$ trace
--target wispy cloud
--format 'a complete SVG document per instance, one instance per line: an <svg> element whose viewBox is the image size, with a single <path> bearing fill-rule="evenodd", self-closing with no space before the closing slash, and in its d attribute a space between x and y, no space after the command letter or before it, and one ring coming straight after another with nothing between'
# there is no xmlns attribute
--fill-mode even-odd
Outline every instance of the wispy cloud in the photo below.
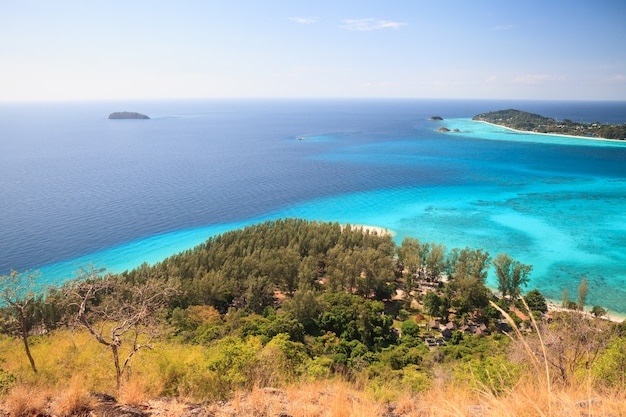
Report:
<svg viewBox="0 0 626 417"><path fill-rule="evenodd" d="M401 22L392 21L368 18L364 19L344 19L343 23L340 27L348 30L355 31L370 31L382 29L396 29L407 25L407 23Z"/></svg>
<svg viewBox="0 0 626 417"><path fill-rule="evenodd" d="M294 22L301 24L311 24L317 22L318 19L314 17L289 17L288 19Z"/></svg>
<svg viewBox="0 0 626 417"><path fill-rule="evenodd" d="M562 76L556 76L548 74L527 74L522 76L514 78L512 81L513 83L522 84L541 84L545 82L554 81L559 81L565 78Z"/></svg>
<svg viewBox="0 0 626 417"><path fill-rule="evenodd" d="M491 28L492 31L504 31L511 30L513 29L513 25L509 25L511 24L507 25L497 25Z"/></svg>
<svg viewBox="0 0 626 417"><path fill-rule="evenodd" d="M626 83L626 76L625 76L622 74L618 74L614 76L609 78L609 82L616 83Z"/></svg>

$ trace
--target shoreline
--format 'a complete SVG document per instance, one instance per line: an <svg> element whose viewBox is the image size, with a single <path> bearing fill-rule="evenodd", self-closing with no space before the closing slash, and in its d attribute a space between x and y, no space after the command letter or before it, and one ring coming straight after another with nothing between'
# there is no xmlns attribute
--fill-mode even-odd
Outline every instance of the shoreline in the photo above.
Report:
<svg viewBox="0 0 626 417"><path fill-rule="evenodd" d="M563 307L553 300L546 299L546 303L548 307L548 312L577 312L589 318L595 318L595 316L591 313L589 309L584 309L583 311L573 310L568 309ZM609 321L615 323L621 323L626 321L626 313L617 313L608 311L605 315L598 317L600 319ZM588 306L584 306L587 308Z"/></svg>
<svg viewBox="0 0 626 417"><path fill-rule="evenodd" d="M349 224L352 229L356 229L360 228L363 229L363 232L369 231L371 233L376 232L379 236L389 235L392 237L398 234L394 231L380 226L376 226L363 224ZM343 224L341 226L343 230L348 224Z"/></svg>
<svg viewBox="0 0 626 417"><path fill-rule="evenodd" d="M626 143L626 141L617 139L611 139L595 137L585 136L579 136L566 134L552 133L545 133L530 131L521 130L481 120L470 119L475 122L483 123L497 127L503 128L517 133L530 134L536 135L551 136L569 138L581 139L588 140L603 141L615 143Z"/></svg>
<svg viewBox="0 0 626 417"><path fill-rule="evenodd" d="M548 308L548 313L553 312L578 312L589 318L596 318L590 311L591 311L592 306L585 305L585 309L582 311L568 309L561 307L560 303L553 299L546 299L546 303ZM396 232L385 227L362 224L349 224L352 229L362 228L363 232L369 231L370 233L375 232L379 235L382 236L386 235L395 236ZM626 312L623 313L607 311L606 314L598 318L602 320L606 320L615 323L621 323L626 321ZM341 226L343 230L348 224L343 224ZM495 292L495 288L486 287Z"/></svg>

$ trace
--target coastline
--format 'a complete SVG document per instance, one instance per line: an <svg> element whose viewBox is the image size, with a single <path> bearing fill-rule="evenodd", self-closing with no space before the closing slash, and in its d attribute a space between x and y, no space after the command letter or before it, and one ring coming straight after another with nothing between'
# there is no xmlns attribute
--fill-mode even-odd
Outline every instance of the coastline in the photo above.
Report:
<svg viewBox="0 0 626 417"><path fill-rule="evenodd" d="M350 224L350 228L356 229L360 228L363 229L363 232L368 232L372 233L376 232L379 236L389 235L392 237L398 234L394 231L384 227L362 224ZM342 224L341 227L344 228L348 225L346 224Z"/></svg>
<svg viewBox="0 0 626 417"><path fill-rule="evenodd" d="M586 316L590 318L596 318L590 312L589 306L585 306L585 309L582 311L572 310L564 308L555 301L547 299L548 312L577 312ZM598 318L601 319L610 321L614 323L621 323L626 321L626 314L624 313L606 312L608 313Z"/></svg>
<svg viewBox="0 0 626 417"><path fill-rule="evenodd" d="M476 122L483 123L497 127L503 128L517 133L538 135L559 137L579 139L601 141L616 143L626 143L626 141L617 139L611 139L595 137L585 136L580 136L564 134L554 133L545 133L530 131L521 130L481 120L477 120L471 119L471 120Z"/></svg>
<svg viewBox="0 0 626 417"><path fill-rule="evenodd" d="M546 299L546 303L548 308L548 312L578 312L589 318L596 318L590 313L592 306L585 305L583 311L572 310L561 307L560 303L556 300L552 299ZM377 226L362 224L350 224L350 227L354 229L362 228L363 232L367 231L371 233L375 232L382 236L386 235L395 236L396 232L387 228ZM626 313L622 313L607 311L607 313L598 319L607 320L617 324L626 321ZM341 224L342 229L348 225L346 224ZM488 287L492 291L496 291L496 289Z"/></svg>

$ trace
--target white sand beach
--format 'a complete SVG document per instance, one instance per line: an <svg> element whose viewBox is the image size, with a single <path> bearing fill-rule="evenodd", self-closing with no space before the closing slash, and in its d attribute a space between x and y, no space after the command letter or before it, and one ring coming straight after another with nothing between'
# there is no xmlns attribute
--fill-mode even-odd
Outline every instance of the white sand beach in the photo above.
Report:
<svg viewBox="0 0 626 417"><path fill-rule="evenodd" d="M547 136L552 136L570 138L590 140L602 141L622 143L626 143L626 141L617 139L609 139L596 137L584 136L580 136L564 134L552 133L545 133L530 131L520 130L497 124L485 121L479 120L474 121L506 129L514 132L526 134L542 135Z"/></svg>
<svg viewBox="0 0 626 417"><path fill-rule="evenodd" d="M620 323L626 320L626 314L615 313L610 311L600 318L611 321L611 322ZM546 300L547 302L548 310L552 312L569 312L574 311L564 308L554 300ZM592 307L588 306L585 306L585 309L580 313L586 316L590 317L594 317L590 311Z"/></svg>
<svg viewBox="0 0 626 417"><path fill-rule="evenodd" d="M394 236L397 234L394 231L383 227L361 224L350 224L350 227L354 229L357 228L362 228L364 232L368 231L371 233L375 232L380 235L387 235ZM347 225L342 225L343 228Z"/></svg>

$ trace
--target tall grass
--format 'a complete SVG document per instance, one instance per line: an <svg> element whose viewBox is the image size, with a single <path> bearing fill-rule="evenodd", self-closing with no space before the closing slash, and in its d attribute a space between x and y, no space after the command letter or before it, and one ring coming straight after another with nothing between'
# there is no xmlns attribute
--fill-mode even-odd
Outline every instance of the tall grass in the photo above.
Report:
<svg viewBox="0 0 626 417"><path fill-rule="evenodd" d="M325 416L382 416L391 409L397 416L546 416L626 416L626 390L619 386L601 389L590 372L582 379L579 374L574 384L553 385L548 361L549 347L544 343L540 325L534 321L535 335L525 335L511 319L512 337L522 348L529 366L520 368L516 381L503 383L495 373L488 381L461 384L442 378L425 381L423 372L407 373L402 380L378 378L356 378L351 383L340 379L316 379L305 373L298 379L293 372L268 366L268 360L288 364L288 358L280 356L276 346L259 350L257 356L241 351L238 344L224 345L230 349L228 356L199 345L184 345L174 342L160 341L153 351L145 351L136 358L129 377L118 392L115 388L115 375L109 352L96 342L86 332L64 330L33 340L32 351L40 371L33 375L18 340L0 337L0 355L2 368L16 376L17 382L0 401L3 409L12 417L20 417L46 413L61 417L83 412L92 406L89 391L103 391L114 395L122 403L134 405L144 404L154 397L167 396L199 401L230 398L229 403L213 403L212 413L216 416L290 415L294 417ZM237 365L255 380L241 383L216 361L225 359L243 361ZM173 401L170 416L180 415L183 406ZM266 361L264 366L249 368L259 359ZM535 349L531 340L538 340L541 348Z"/></svg>

